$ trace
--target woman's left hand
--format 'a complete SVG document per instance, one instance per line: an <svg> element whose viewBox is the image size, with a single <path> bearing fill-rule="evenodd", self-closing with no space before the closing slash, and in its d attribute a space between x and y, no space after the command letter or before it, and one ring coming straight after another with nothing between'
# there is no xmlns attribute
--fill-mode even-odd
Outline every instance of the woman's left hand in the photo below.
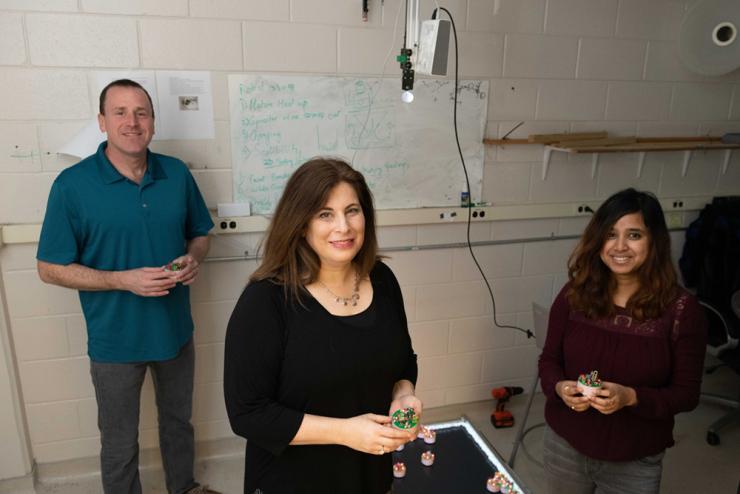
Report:
<svg viewBox="0 0 740 494"><path fill-rule="evenodd" d="M423 405L420 399L413 394L405 394L394 399L391 403L389 410L389 415L392 415L396 410L412 407L419 418L419 424L421 424L421 417L423 409ZM408 431L414 433L411 439L415 438L416 428L412 431Z"/></svg>
<svg viewBox="0 0 740 494"><path fill-rule="evenodd" d="M636 404L636 395L634 389L630 387L611 382L602 381L601 388L594 397L590 398L591 406L603 414L611 414L626 406L631 406Z"/></svg>

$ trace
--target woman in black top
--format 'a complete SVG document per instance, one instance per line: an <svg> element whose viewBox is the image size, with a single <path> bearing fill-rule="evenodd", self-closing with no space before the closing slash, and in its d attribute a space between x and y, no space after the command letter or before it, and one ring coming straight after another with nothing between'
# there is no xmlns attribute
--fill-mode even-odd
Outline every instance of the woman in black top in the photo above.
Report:
<svg viewBox="0 0 740 494"><path fill-rule="evenodd" d="M378 259L372 196L361 174L340 160L313 159L299 167L289 179L272 219L265 244L265 256L236 305L228 325L225 355L224 386L227 411L233 431L247 440L244 493L255 494L331 492L381 494L389 491L392 479L391 457L388 453L415 437L415 432L390 428L390 414L400 408L412 407L420 414L423 405L413 392L417 374L416 356L411 346L400 287L391 270Z"/></svg>

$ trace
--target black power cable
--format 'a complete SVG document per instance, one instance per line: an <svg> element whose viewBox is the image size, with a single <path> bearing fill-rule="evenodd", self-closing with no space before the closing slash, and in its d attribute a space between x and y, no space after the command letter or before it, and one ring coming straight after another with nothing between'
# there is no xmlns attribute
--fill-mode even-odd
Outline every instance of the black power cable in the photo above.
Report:
<svg viewBox="0 0 740 494"><path fill-rule="evenodd" d="M460 143L458 131L457 114L457 105L459 86L459 51L457 33L454 20L449 10L443 7L439 7L434 9L431 19L436 19L437 10L444 11L450 19L452 26L455 44L455 77L453 119L455 138L465 177L468 192L472 191L471 190L468 173ZM474 253L471 241L470 233L472 220L472 205L468 206L466 238L467 246L471 256L487 287L492 304L493 314L493 322L496 327L516 330L526 334L528 338L535 337L531 330L511 325L502 325L498 323L495 298L493 294L491 285L479 263Z"/></svg>

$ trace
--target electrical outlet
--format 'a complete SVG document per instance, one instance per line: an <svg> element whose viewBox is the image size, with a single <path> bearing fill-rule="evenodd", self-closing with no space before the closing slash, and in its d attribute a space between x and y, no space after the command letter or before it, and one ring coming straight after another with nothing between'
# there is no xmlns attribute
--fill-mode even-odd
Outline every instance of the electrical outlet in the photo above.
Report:
<svg viewBox="0 0 740 494"><path fill-rule="evenodd" d="M227 216L223 217L211 215L215 226L212 233L217 234L244 233L264 233L269 227L269 219L263 215L249 216Z"/></svg>
<svg viewBox="0 0 740 494"><path fill-rule="evenodd" d="M578 204L574 206L574 213L578 215L589 215L593 213L594 212L592 208L588 205L586 204Z"/></svg>
<svg viewBox="0 0 740 494"><path fill-rule="evenodd" d="M224 218L219 218L216 225L218 229L218 231L223 232L232 232L236 230L238 225L236 219Z"/></svg>

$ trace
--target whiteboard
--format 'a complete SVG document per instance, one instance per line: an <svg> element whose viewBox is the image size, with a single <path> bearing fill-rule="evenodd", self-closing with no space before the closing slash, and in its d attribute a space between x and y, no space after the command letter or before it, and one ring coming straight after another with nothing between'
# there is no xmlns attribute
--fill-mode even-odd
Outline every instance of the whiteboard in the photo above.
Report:
<svg viewBox="0 0 740 494"><path fill-rule="evenodd" d="M400 102L400 79L258 75L229 75L234 202L250 202L253 213L262 214L273 212L288 178L295 168L314 156L342 157L363 173L374 195L376 208L384 209L459 205L465 181L454 136L453 117L454 80L417 80L414 89L415 100L409 104ZM487 110L488 81L461 81L458 99L458 125L461 145L471 184L471 196L474 201L480 198L484 156L483 139Z"/></svg>

